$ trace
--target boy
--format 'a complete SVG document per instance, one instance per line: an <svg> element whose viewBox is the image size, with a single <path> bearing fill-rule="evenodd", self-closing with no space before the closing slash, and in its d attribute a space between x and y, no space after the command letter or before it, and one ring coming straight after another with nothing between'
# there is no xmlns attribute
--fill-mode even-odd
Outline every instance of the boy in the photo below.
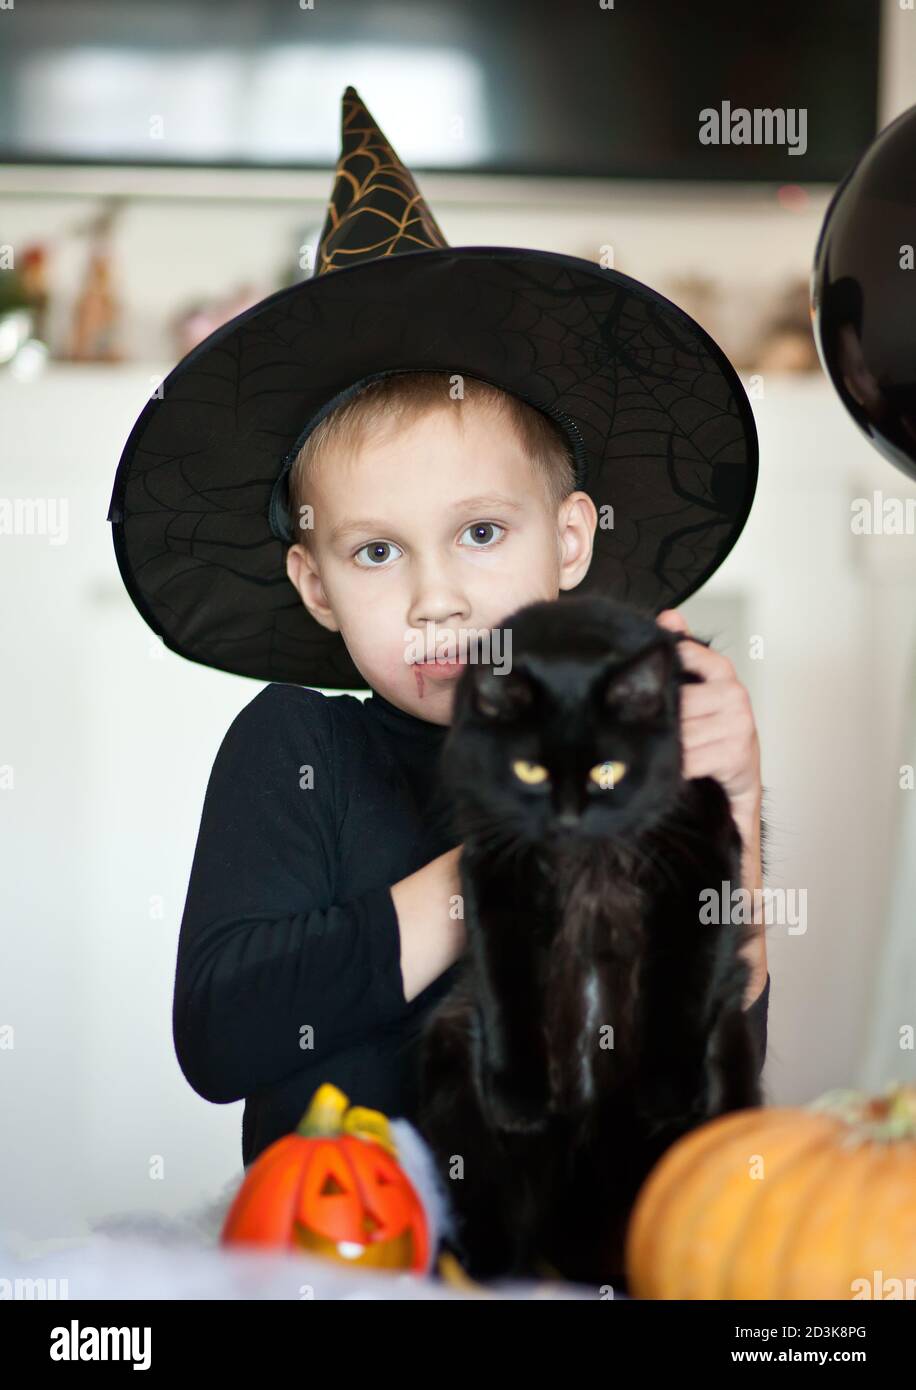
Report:
<svg viewBox="0 0 916 1390"><path fill-rule="evenodd" d="M207 790L179 939L173 1018L177 1058L191 1086L214 1103L244 1099L243 1163L296 1126L319 1083L335 1082L353 1102L411 1118L416 1104L416 1044L425 1013L450 988L465 939L450 906L459 889L458 854L435 778L467 632L495 629L521 604L573 590L607 590L685 628L675 607L719 566L745 524L756 482L756 436L747 399L728 362L699 326L646 286L572 257L506 248L449 248L413 181L351 87L344 95L343 152L312 279L276 294L219 330L175 368L139 419L123 452L109 512L121 574L140 612L172 649L193 660L271 682L237 716L220 746ZM685 776L717 775L727 790L744 843L743 886L760 886L760 755L747 696L723 656L686 641L681 653L705 681L683 688ZM764 1053L769 980L762 931L757 935L748 996Z"/></svg>
<svg viewBox="0 0 916 1390"><path fill-rule="evenodd" d="M290 477L295 514L310 507L315 526L287 554L288 576L316 621L339 632L372 694L365 703L345 694L330 698L303 687L270 684L237 716L219 752L208 789L181 932L175 998L175 1042L182 1069L195 1090L213 1102L245 1098L243 1162L295 1127L317 1085L332 1080L355 1102L411 1118L415 1103L416 1041L424 1015L449 986L464 944L463 923L451 915L460 846L445 839L435 799L436 757L448 725L460 662L438 669L410 659L416 633L430 634L422 654L460 650L461 630L494 629L516 606L575 588L589 566L597 514L587 493L568 491L569 465L561 442L537 413L479 382L466 381L463 399L452 399L450 380L430 375L385 377L330 416L308 442ZM724 658L698 645L686 644L719 679L685 689L685 746L697 774L722 779L748 843L748 878L758 876L759 773L755 742L747 738L741 685L725 674ZM761 934L748 1003L763 990L767 970ZM753 1014L765 1048L765 999Z"/></svg>

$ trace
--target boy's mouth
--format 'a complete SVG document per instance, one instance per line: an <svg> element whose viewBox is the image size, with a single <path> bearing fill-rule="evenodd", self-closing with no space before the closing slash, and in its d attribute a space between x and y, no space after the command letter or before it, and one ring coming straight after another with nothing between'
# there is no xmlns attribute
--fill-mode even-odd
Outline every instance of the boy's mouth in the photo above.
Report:
<svg viewBox="0 0 916 1390"><path fill-rule="evenodd" d="M436 660L412 663L418 696L422 698L424 694L425 680L428 678L433 681L441 683L456 679L464 668L466 661L459 659L453 660Z"/></svg>
<svg viewBox="0 0 916 1390"><path fill-rule="evenodd" d="M415 668L417 672L427 675L434 679L444 679L458 674L466 663L460 659L451 660L434 660L415 663Z"/></svg>

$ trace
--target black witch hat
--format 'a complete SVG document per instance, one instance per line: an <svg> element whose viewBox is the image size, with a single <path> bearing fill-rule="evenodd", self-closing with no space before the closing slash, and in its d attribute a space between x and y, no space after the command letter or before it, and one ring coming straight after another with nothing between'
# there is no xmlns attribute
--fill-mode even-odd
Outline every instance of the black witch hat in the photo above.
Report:
<svg viewBox="0 0 916 1390"><path fill-rule="evenodd" d="M312 277L271 295L218 329L179 362L141 413L121 454L108 515L121 575L137 609L170 649L194 661L255 678L344 691L366 687L338 632L329 631L311 617L286 574L286 548L297 539L288 516L287 476L302 444L321 419L376 377L402 371L443 371L482 379L518 396L560 424L569 441L577 485L614 524L596 529L591 567L573 593L604 592L655 613L679 605L719 567L738 539L750 510L757 479L757 436L747 395L726 356L695 321L645 284L584 259L539 250L481 246L450 248L414 181L351 86L343 96L342 149Z"/></svg>

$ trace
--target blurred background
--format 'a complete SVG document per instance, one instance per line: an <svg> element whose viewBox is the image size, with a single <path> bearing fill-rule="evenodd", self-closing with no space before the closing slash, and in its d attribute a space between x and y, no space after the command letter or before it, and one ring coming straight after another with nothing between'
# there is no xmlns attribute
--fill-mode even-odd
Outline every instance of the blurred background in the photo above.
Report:
<svg viewBox="0 0 916 1390"><path fill-rule="evenodd" d="M598 261L653 285L698 319L730 356L750 394L761 441L760 485L749 524L723 568L682 610L693 628L731 656L752 695L761 741L769 836L767 885L806 893L806 931L769 928L771 991L766 1089L772 1104L803 1103L828 1088L915 1078L916 959L912 929L916 815L904 770L916 764L916 562L913 535L852 534L849 511L856 497L916 497L916 487L874 452L844 412L816 357L808 301L813 250L833 189L880 129L916 101L916 13L893 0L675 4L517 3L246 3L24 0L0 13L0 617L7 672L0 696L0 835L3 959L0 974L0 1083L4 1123L0 1223L27 1238L62 1238L113 1212L146 1209L176 1213L241 1171L241 1103L217 1107L198 1098L179 1072L171 1036L171 997L178 932L207 778L226 728L261 687L171 654L138 617L119 578L106 515L119 455L142 406L180 356L248 305L309 275L338 153L341 93L352 83L417 179L449 243L538 247ZM702 145L697 112L722 105L805 110L804 141ZM9 502L32 498L45 526L11 528Z"/></svg>

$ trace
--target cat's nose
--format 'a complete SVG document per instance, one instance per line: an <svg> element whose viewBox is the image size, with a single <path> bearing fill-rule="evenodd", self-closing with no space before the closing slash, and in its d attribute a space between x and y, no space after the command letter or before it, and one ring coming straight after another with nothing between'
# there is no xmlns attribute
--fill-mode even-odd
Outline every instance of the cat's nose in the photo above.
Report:
<svg viewBox="0 0 916 1390"><path fill-rule="evenodd" d="M573 828L579 824L580 820L580 816L579 812L571 810L567 810L560 813L556 820L561 827L568 828Z"/></svg>

